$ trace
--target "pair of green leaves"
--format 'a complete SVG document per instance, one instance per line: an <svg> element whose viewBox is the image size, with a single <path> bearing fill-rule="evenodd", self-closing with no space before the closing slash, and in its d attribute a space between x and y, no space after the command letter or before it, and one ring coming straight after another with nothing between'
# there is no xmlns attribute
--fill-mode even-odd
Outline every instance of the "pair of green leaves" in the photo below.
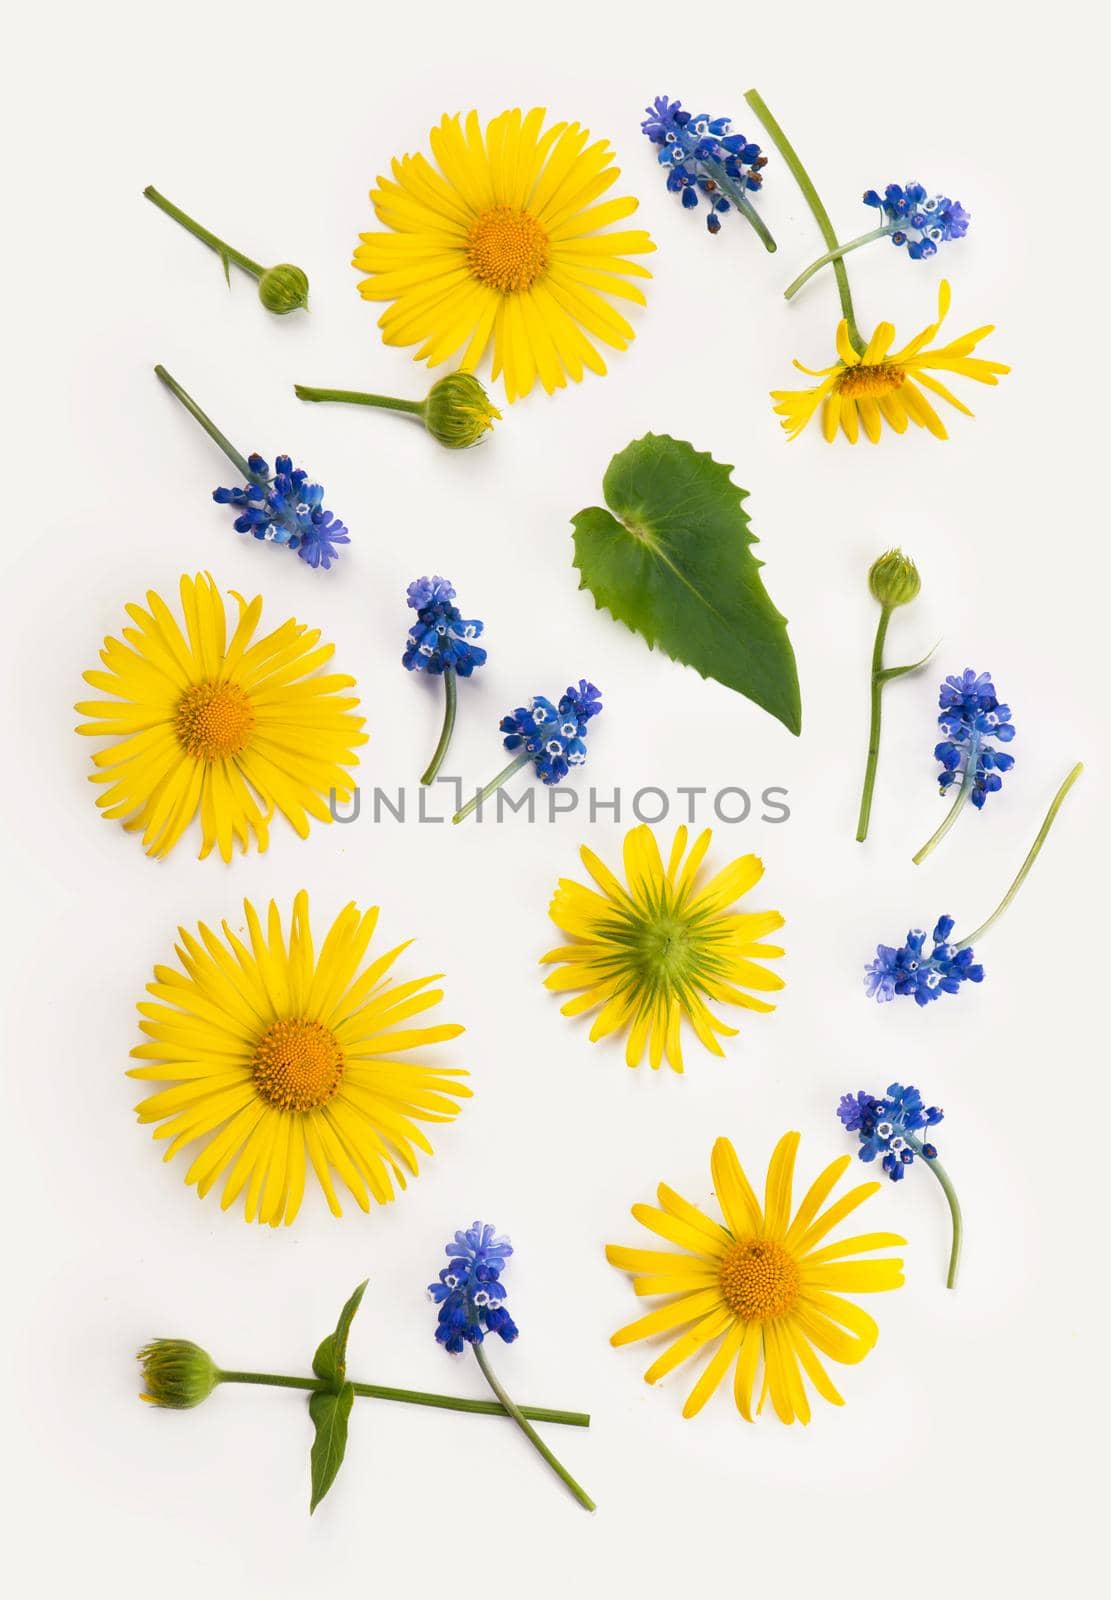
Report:
<svg viewBox="0 0 1111 1600"><path fill-rule="evenodd" d="M368 1280L364 1280L352 1294L342 1309L336 1328L319 1345L312 1362L314 1374L329 1387L313 1391L309 1401L309 1412L316 1431L311 1453L311 1514L329 1490L343 1461L347 1444L348 1422L355 1396L353 1384L346 1379L346 1361L347 1343L352 1322L361 1302Z"/></svg>

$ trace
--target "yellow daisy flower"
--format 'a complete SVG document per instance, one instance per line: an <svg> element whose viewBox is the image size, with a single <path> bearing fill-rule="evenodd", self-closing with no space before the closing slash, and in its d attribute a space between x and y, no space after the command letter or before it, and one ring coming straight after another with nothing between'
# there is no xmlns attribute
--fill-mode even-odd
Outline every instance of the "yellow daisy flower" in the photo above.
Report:
<svg viewBox="0 0 1111 1600"><path fill-rule="evenodd" d="M149 855L165 857L199 813L202 831L201 859L215 848L229 862L236 839L245 852L253 835L260 851L267 849L269 822L276 806L303 838L309 833L309 816L326 823L333 819L326 797L334 788L338 804L352 798L352 780L344 768L359 764L354 748L367 742L349 676L319 671L333 657L334 645L320 643L320 631L290 619L269 634L254 639L262 608L261 595L249 602L233 591L240 612L229 641L223 600L211 575L180 579L184 634L161 595L149 591L146 610L134 603L125 608L136 627L122 629L123 641L108 637L100 654L105 669L85 672L85 681L111 698L77 703L76 711L95 720L79 725L78 733L111 738L112 744L94 754L90 781L105 788L96 801L106 817L121 818L129 831L141 831Z"/></svg>
<svg viewBox="0 0 1111 1600"><path fill-rule="evenodd" d="M948 437L945 427L923 390L935 394L969 417L974 413L932 372L954 373L991 386L1011 370L1009 366L970 355L982 339L993 331L993 325L985 325L941 347L930 347L948 312L951 298L948 281L940 282L938 318L899 351L891 353L896 328L889 321L878 324L862 356L850 343L847 322L843 319L836 330L838 364L815 371L795 361L796 368L823 381L812 389L773 391L774 408L791 440L805 428L821 404L825 439L832 442L840 427L851 443L857 442L861 425L872 444L880 440L883 420L900 435L912 422L942 440Z"/></svg>
<svg viewBox="0 0 1111 1600"><path fill-rule="evenodd" d="M417 1174L417 1150L434 1153L418 1123L452 1121L470 1090L457 1081L466 1072L396 1059L407 1052L455 1038L464 1030L454 1023L409 1028L409 1019L434 1007L444 996L429 977L396 983L386 975L410 940L362 966L379 914L350 904L339 914L314 958L306 892L294 899L287 945L277 905L271 901L265 930L251 902L244 902L248 945L223 922L223 940L201 923L196 938L182 928L176 954L183 970L159 965L138 1009L147 1041L130 1051L141 1062L128 1076L171 1084L136 1106L140 1124L159 1123L153 1138L167 1141L166 1162L192 1141L203 1141L184 1178L204 1197L230 1166L220 1204L226 1211L245 1189L245 1217L275 1226L295 1220L310 1162L334 1216L342 1215L332 1178L333 1170L363 1210L394 1199L394 1179L405 1188L405 1169Z"/></svg>
<svg viewBox="0 0 1111 1600"><path fill-rule="evenodd" d="M638 1203L631 1213L644 1227L681 1250L643 1250L607 1245L609 1263L634 1275L636 1294L669 1297L667 1303L612 1335L614 1346L685 1328L643 1375L652 1384L696 1354L714 1349L683 1406L684 1418L700 1411L734 1362L734 1398L742 1417L751 1423L754 1385L762 1361L763 1375L757 1414L768 1397L781 1421L808 1423L811 1413L803 1376L821 1397L839 1406L844 1401L830 1380L818 1353L840 1363L859 1363L877 1342L878 1328L871 1317L841 1294L895 1289L904 1283L901 1258L855 1259L863 1253L906 1243L898 1234L873 1232L822 1245L825 1235L881 1187L875 1180L855 1187L826 1209L821 1209L851 1162L849 1154L838 1158L813 1182L792 1220L792 1177L800 1135L790 1131L778 1142L769 1164L763 1212L729 1140L719 1137L713 1148L710 1170L725 1226L714 1221L663 1184L658 1189L659 1209Z"/></svg>
<svg viewBox="0 0 1111 1600"><path fill-rule="evenodd" d="M644 230L610 231L610 226L638 209L635 198L598 199L619 177L609 146L576 123L558 122L544 130L544 109L503 111L482 130L477 113L445 117L429 136L436 167L420 154L392 162L393 181L380 177L370 197L379 221L392 232L363 233L352 263L370 275L358 285L364 299L395 302L378 320L387 345L418 345L414 358L436 366L463 349L461 368L473 372L493 340L493 378L502 374L509 402L529 393L538 378L548 393L582 378L584 367L602 375L607 370L594 341L622 351L634 337L633 329L610 302L617 298L644 306L644 294L630 279L652 276L630 258L656 249Z"/></svg>
<svg viewBox="0 0 1111 1600"><path fill-rule="evenodd" d="M687 828L677 828L666 870L651 828L645 823L627 833L624 844L625 885L585 845L579 855L601 893L574 881L561 879L548 911L554 923L577 942L548 951L541 962L562 964L544 980L549 989L584 991L561 1007L564 1015L574 1016L602 1007L589 1033L593 1041L627 1028L626 1064L638 1066L647 1047L654 1070L665 1057L676 1072L683 1072L680 1029L685 1017L704 1046L715 1055L724 1055L716 1035L734 1036L738 1031L709 1012L705 999L763 1012L774 1011L774 1004L743 991L778 991L785 982L756 959L782 957L783 948L756 942L785 923L779 911L736 913L729 908L763 877L763 863L752 853L739 858L698 888L695 881L713 835L709 828L698 836L685 863Z"/></svg>

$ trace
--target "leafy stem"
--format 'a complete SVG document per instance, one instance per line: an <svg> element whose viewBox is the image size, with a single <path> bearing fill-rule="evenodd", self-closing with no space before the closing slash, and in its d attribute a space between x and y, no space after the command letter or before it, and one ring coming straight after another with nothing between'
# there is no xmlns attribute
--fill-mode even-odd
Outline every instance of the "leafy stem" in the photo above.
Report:
<svg viewBox="0 0 1111 1600"><path fill-rule="evenodd" d="M312 402L339 402L387 409L424 416L425 402L402 399L364 392L327 388L321 388L295 384L294 389L298 398Z"/></svg>
<svg viewBox="0 0 1111 1600"><path fill-rule="evenodd" d="M513 1415L502 1403L469 1399L447 1395L357 1382L353 1382L351 1386L357 1396L479 1415L500 1416ZM274 1386L316 1393L334 1393L334 1384L326 1379L241 1371L220 1371L219 1382L263 1386ZM562 1410L527 1406L520 1408L521 1414L531 1420L580 1427L589 1427L589 1414Z"/></svg>
<svg viewBox="0 0 1111 1600"><path fill-rule="evenodd" d="M266 267L232 247L192 218L162 195L152 186L148 186L143 190L144 196L215 252L224 264L225 276L228 277L228 263L233 262L256 279L261 279Z"/></svg>
<svg viewBox="0 0 1111 1600"><path fill-rule="evenodd" d="M950 1210L952 1225L952 1240L946 1282L947 1288L951 1289L955 1287L963 1236L963 1226L960 1204L951 1180L945 1169L937 1158L928 1158L923 1155L923 1143L909 1131L903 1134L911 1149L922 1158L925 1164L939 1183L945 1195Z"/></svg>
<svg viewBox="0 0 1111 1600"><path fill-rule="evenodd" d="M481 806L491 795L532 759L527 750L521 750L507 766L489 783L472 797L452 818L453 825L462 822L477 808Z"/></svg>
<svg viewBox="0 0 1111 1600"><path fill-rule="evenodd" d="M156 375L200 424L205 431L241 473L247 482L258 483L262 481L251 469L247 461L190 396L162 365L158 364L154 369Z"/></svg>
<svg viewBox="0 0 1111 1600"><path fill-rule="evenodd" d="M838 245L816 260L797 277L793 281L784 292L784 299L791 300L804 285L819 271L825 266L838 261L849 253L865 245L888 236L895 231L896 223L890 223L861 235L842 245Z"/></svg>
<svg viewBox="0 0 1111 1600"><path fill-rule="evenodd" d="M473 1344L472 1348L479 1366L487 1382L504 1409L513 1419L538 1452L560 1478L583 1507L589 1511L596 1510L595 1503L544 1443L526 1418L523 1409L517 1407L502 1387L490 1366L482 1344Z"/></svg>
<svg viewBox="0 0 1111 1600"><path fill-rule="evenodd" d="M867 836L877 769L881 730L883 677L883 652L889 623L894 607L883 605L881 609L872 652L869 743L856 835L857 842L864 842Z"/></svg>
<svg viewBox="0 0 1111 1600"><path fill-rule="evenodd" d="M430 785L437 775L446 755L455 725L457 704L457 682L455 668L446 666L442 675L443 679L445 700L444 717L440 738L428 767L420 780L422 785Z"/></svg>

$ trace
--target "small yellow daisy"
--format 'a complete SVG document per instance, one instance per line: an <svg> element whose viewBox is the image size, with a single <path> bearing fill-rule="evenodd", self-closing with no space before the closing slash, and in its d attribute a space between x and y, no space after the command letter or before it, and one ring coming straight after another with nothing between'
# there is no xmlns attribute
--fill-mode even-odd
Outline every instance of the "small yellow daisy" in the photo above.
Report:
<svg viewBox="0 0 1111 1600"><path fill-rule="evenodd" d="M394 1179L404 1189L405 1170L417 1174L417 1149L431 1156L433 1148L417 1124L451 1121L470 1090L458 1081L466 1072L396 1058L463 1033L460 1024L405 1025L444 998L429 976L396 984L387 974L410 940L363 965L379 912L348 905L337 917L315 957L305 891L295 897L287 942L276 903L270 903L265 929L252 903L244 902L247 945L224 922L222 939L201 923L196 937L181 928L177 956L183 970L156 965L148 1000L138 1005L146 1041L130 1053L144 1064L131 1069L128 1076L170 1084L136 1106L141 1124L159 1123L153 1137L167 1141L166 1162L190 1142L202 1141L184 1178L203 1197L229 1168L220 1204L226 1211L245 1189L245 1219L275 1226L295 1220L310 1162L333 1214L342 1215L331 1173L336 1173L363 1211L394 1199Z"/></svg>
<svg viewBox="0 0 1111 1600"><path fill-rule="evenodd" d="M784 956L782 947L757 942L785 923L779 911L740 913L730 908L763 877L763 863L752 853L739 858L699 887L696 880L713 835L709 828L698 836L684 865L688 836L686 826L678 827L665 869L652 829L645 823L627 833L624 846L625 885L584 845L579 855L601 893L574 881L561 879L549 910L552 921L577 942L548 951L541 963L561 963L544 981L550 990L583 992L562 1006L563 1015L574 1016L602 1007L589 1032L592 1041L628 1029L626 1062L637 1067L647 1047L651 1066L658 1069L665 1056L674 1071L683 1072L680 1030L685 1017L704 1046L715 1055L724 1055L716 1035L733 1036L738 1031L709 1012L705 999L763 1012L774 1011L774 1004L744 991L774 992L784 987L784 980L760 964L760 960Z"/></svg>
<svg viewBox="0 0 1111 1600"><path fill-rule="evenodd" d="M851 1259L870 1251L906 1244L899 1234L872 1232L821 1245L831 1230L882 1186L876 1180L859 1185L821 1210L852 1159L846 1154L833 1161L812 1184L792 1219L792 1181L800 1134L790 1131L778 1142L769 1164L763 1210L728 1140L720 1137L712 1148L711 1173L724 1227L663 1184L658 1189L659 1208L637 1203L631 1210L635 1220L679 1250L640 1250L610 1244L605 1251L610 1264L633 1275L636 1295L669 1297L667 1303L615 1333L610 1342L616 1346L685 1328L643 1375L652 1384L693 1356L714 1350L684 1404L683 1416L690 1418L700 1411L733 1365L735 1404L746 1421L753 1421L752 1398L760 1364L764 1371L757 1414L768 1397L782 1422L809 1422L811 1413L804 1376L822 1398L836 1405L843 1403L819 1356L849 1365L863 1360L878 1340L875 1320L842 1294L892 1290L904 1283L901 1258Z"/></svg>
<svg viewBox="0 0 1111 1600"><path fill-rule="evenodd" d="M891 353L896 328L889 321L878 324L862 356L850 343L847 321L841 320L836 333L837 365L815 371L795 361L797 369L823 381L811 389L773 391L774 408L791 440L807 426L820 404L823 408L823 430L826 441L833 441L840 427L851 443L857 442L861 425L870 443L879 442L884 421L900 435L911 422L942 440L949 435L924 391L935 394L968 417L974 413L933 373L939 371L960 375L991 386L1011 370L1009 366L970 355L982 339L993 331L993 324L981 327L941 347L930 348L950 307L950 284L942 280L939 290L938 319L898 351Z"/></svg>
<svg viewBox="0 0 1111 1600"><path fill-rule="evenodd" d="M229 638L223 600L210 574L180 579L184 633L161 595L149 591L146 610L134 603L125 607L135 626L122 629L124 642L108 637L100 654L104 669L85 672L85 681L111 698L77 703L75 710L91 719L76 731L113 741L94 755L90 781L104 787L96 802L106 817L120 818L128 831L141 831L149 855L165 857L198 814L202 830L201 859L216 849L229 862L235 840L245 852L252 837L264 852L274 808L282 812L302 838L308 834L310 816L323 823L333 820L327 797L334 789L337 804L350 800L354 786L346 768L359 764L354 749L368 741L350 676L320 671L334 654L334 645L320 643L320 631L291 619L269 634L254 638L263 607L260 595L249 602L235 593L239 616Z"/></svg>

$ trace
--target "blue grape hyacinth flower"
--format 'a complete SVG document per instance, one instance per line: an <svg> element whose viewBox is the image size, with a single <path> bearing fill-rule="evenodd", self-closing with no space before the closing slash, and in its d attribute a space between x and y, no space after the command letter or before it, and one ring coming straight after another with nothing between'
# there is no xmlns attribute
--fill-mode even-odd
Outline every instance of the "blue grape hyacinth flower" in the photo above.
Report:
<svg viewBox="0 0 1111 1600"><path fill-rule="evenodd" d="M923 930L909 930L904 946L896 947L878 945L875 958L865 967L865 984L868 997L884 1004L898 996L913 996L918 1006L924 1006L946 994L957 994L965 982L980 983L984 976L983 966L976 962L971 946L961 948L948 942L954 926L953 917L941 916L932 933L932 948L928 955L925 950L926 935Z"/></svg>
<svg viewBox="0 0 1111 1600"><path fill-rule="evenodd" d="M703 200L707 205L706 224L711 235L720 232L722 217L732 209L739 210L756 230L767 248L772 251L777 247L747 196L760 191L767 159L759 146L735 131L729 118L689 113L679 101L660 95L646 109L647 113L640 130L658 147L658 163L665 169L667 190L679 196L684 209L695 210Z"/></svg>
<svg viewBox="0 0 1111 1600"><path fill-rule="evenodd" d="M910 182L904 186L893 184L887 185L882 196L872 188L863 194L863 203L882 212L889 222L888 233L896 247L906 247L906 254L913 260L926 260L937 253L940 244L963 238L968 232L971 216L959 203L941 194L930 195L920 183Z"/></svg>
<svg viewBox="0 0 1111 1600"><path fill-rule="evenodd" d="M251 479L244 487L217 487L212 498L219 504L228 504L240 509L233 525L237 532L251 534L257 539L288 547L311 567L329 569L331 562L338 558L337 546L350 543L348 529L323 506L323 487L309 482L306 471L294 467L289 455L277 455L273 477L268 462L255 452L247 458Z"/></svg>

